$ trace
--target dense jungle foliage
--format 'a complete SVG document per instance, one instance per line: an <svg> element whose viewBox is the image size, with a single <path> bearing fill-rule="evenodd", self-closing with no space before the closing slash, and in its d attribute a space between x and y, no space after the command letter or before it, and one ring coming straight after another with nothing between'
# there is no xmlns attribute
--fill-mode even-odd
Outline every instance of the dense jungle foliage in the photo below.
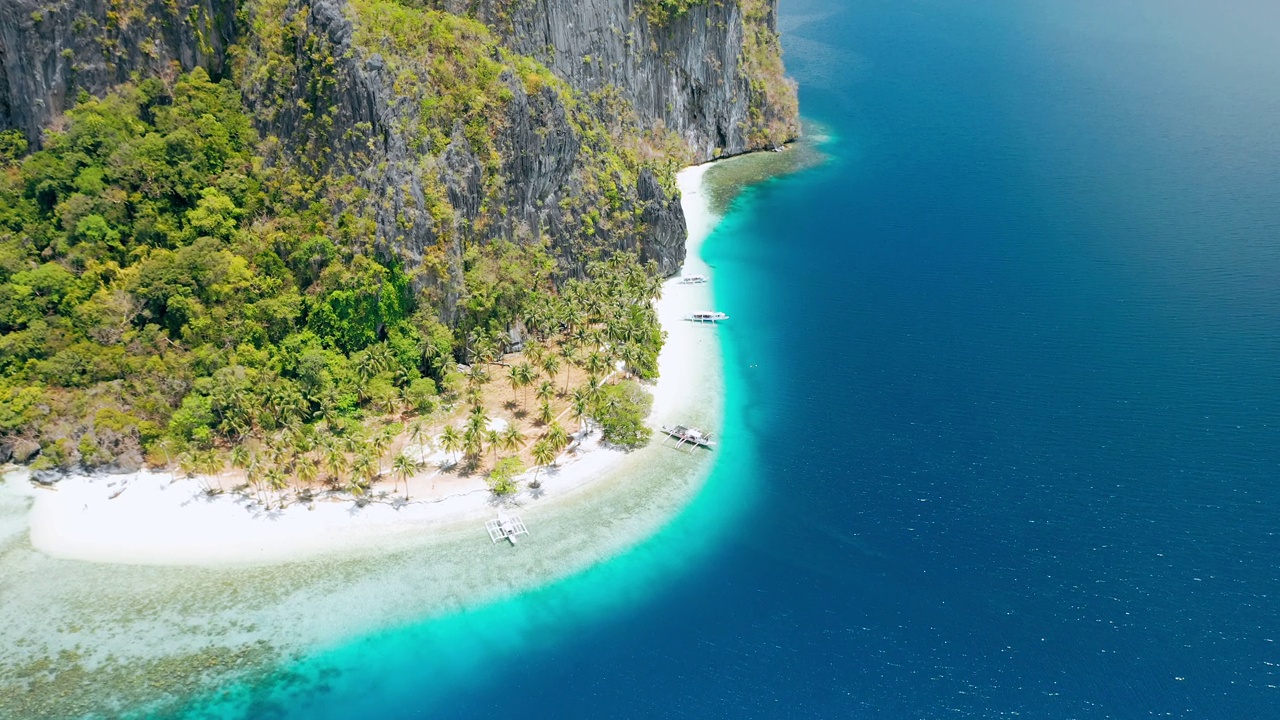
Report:
<svg viewBox="0 0 1280 720"><path fill-rule="evenodd" d="M375 252L368 223L332 205L314 179L294 171L259 140L232 84L214 82L200 68L170 84L152 78L121 87L100 100L85 96L35 154L13 133L0 134L0 442L38 469L167 463L180 452L226 448L249 436L320 425L332 433L353 432L365 416L430 412L441 396L461 392L457 362L496 361L521 333L561 345L578 345L642 378L654 377L662 335L650 302L660 287L652 272L627 253L589 262L585 277L567 278L543 245L497 243L465 247L459 323L442 324L437 309L420 297L399 261Z"/></svg>

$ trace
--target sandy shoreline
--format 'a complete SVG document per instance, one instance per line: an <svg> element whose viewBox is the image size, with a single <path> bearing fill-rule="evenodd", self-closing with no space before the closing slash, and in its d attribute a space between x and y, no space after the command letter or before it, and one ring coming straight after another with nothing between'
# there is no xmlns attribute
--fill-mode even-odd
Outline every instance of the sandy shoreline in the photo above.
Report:
<svg viewBox="0 0 1280 720"><path fill-rule="evenodd" d="M462 478L426 471L415 480L410 496L434 498L401 505L386 501L358 507L350 500L324 500L266 513L243 497L232 495L206 496L199 481L150 472L116 476L75 476L58 482L56 491L25 487L19 492L32 498L28 521L30 542L35 549L55 558L142 565L223 565L277 563L340 553L393 547L428 533L472 532L487 543L482 524L502 507L532 509L562 504L611 478L622 481L609 486L610 492L625 492L626 452L596 446L596 437L587 437L578 450L561 457L560 467L539 473L540 490L524 488L499 506L480 476ZM649 421L652 426L683 421L697 392L698 375L688 370L701 363L718 362L718 341L709 329L681 321L690 311L710 309L710 285L681 285L670 279L657 303L658 315L668 336L659 360L660 380L653 386L654 408ZM707 165L687 168L678 175L689 232L685 273L707 273L697 250L715 222L702 184Z"/></svg>

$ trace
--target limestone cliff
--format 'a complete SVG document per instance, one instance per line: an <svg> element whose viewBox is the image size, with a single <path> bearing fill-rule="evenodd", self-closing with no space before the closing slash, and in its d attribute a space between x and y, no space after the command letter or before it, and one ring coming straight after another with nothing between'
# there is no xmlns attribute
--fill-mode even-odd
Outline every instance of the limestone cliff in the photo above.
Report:
<svg viewBox="0 0 1280 720"><path fill-rule="evenodd" d="M38 143L40 131L73 104L80 91L98 95L135 75L166 77L201 65L216 79L222 76L235 30L235 0L153 0L149 2L114 0L0 0L0 129L18 128L34 143Z"/></svg>
<svg viewBox="0 0 1280 720"><path fill-rule="evenodd" d="M278 159L320 179L335 206L366 219L378 250L403 257L449 317L461 287L461 261L466 244L504 238L519 242L548 238L570 273L596 249L635 249L669 275L683 259L684 222L671 174L678 164L775 145L797 133L794 89L783 76L774 16L776 0L711 0L661 12L647 0L240 0L0 0L0 128L20 128L32 142L83 92L97 94L136 75L166 77L198 65L237 84L254 114L259 131Z"/></svg>
<svg viewBox="0 0 1280 720"><path fill-rule="evenodd" d="M439 0L444 8L457 13L471 12L492 27L514 50L538 59L577 88L590 92L616 86L632 104L645 126L664 126L678 133L700 161L780 144L798 134L795 91L784 75L776 23L777 0L715 0L675 3L683 11L663 10L659 0Z"/></svg>

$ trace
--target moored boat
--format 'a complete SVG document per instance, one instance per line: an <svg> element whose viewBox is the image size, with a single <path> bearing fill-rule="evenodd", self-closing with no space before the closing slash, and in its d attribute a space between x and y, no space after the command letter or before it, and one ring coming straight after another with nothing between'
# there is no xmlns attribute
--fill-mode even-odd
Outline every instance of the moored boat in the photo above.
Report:
<svg viewBox="0 0 1280 720"><path fill-rule="evenodd" d="M676 447L688 444L706 448L710 448L716 444L711 438L710 434L697 429L681 425L671 426L664 425L660 427L662 432L679 441Z"/></svg>
<svg viewBox="0 0 1280 720"><path fill-rule="evenodd" d="M686 316L685 319L693 322L712 323L716 323L728 319L728 315L722 312L714 311L696 311Z"/></svg>
<svg viewBox="0 0 1280 720"><path fill-rule="evenodd" d="M683 276L678 280L679 284L689 285L696 284L704 284L708 282L707 276L698 274L689 275Z"/></svg>

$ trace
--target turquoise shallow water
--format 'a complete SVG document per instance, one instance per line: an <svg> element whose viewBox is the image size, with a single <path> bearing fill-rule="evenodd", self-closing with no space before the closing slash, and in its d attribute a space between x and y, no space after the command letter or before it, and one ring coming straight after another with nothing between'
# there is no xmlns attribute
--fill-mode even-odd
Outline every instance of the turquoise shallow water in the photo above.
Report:
<svg viewBox="0 0 1280 720"><path fill-rule="evenodd" d="M517 596L346 642L325 650L300 654L295 661L250 681L204 693L162 713L159 717L204 718L270 718L437 717L461 708L456 704L459 693L488 695L493 679L521 676L538 663L553 668L557 662L556 646L570 633L578 637L607 637L618 617L663 595L679 578L695 577L758 502L760 489L751 477L752 454L742 437L751 431L731 421L720 435L721 448L728 448L694 499L654 536L612 559L566 579ZM741 406L728 407L726 417L747 417ZM745 393L726 388L727 397L747 397Z"/></svg>
<svg viewBox="0 0 1280 720"><path fill-rule="evenodd" d="M715 539L674 569L661 560L682 555L681 535L660 534L641 551L579 578L474 615L477 624L512 643L475 654L468 631L449 636L473 661L436 692L431 671L417 675L422 691L370 692L333 707L365 706L389 717L1029 717L1033 718L1274 717L1280 704L1280 484L1280 118L1280 51L1269 31L1280 25L1274 4L1170 1L922 2L783 0L789 66L799 79L805 112L833 130L829 163L742 194L705 249L725 312L727 436L707 491L677 525ZM700 533L723 497L741 501L727 530ZM576 608L539 629L507 634L547 606ZM610 566L643 579L608 603ZM398 655L374 651L364 661L396 668Z"/></svg>
<svg viewBox="0 0 1280 720"><path fill-rule="evenodd" d="M1272 718L1280 704L1280 249L1280 46L1273 41L1280 9L1260 1L1215 5L1187 0L891 1L782 0L783 35L806 113L832 130L826 165L745 191L703 249L716 278L717 305L733 317L723 328L726 427L713 472L695 501L655 536L602 565L537 590L458 614L414 622L299 657L268 677L191 699L177 716L280 718L702 717L905 718ZM328 608L359 618L366 604Z"/></svg>

